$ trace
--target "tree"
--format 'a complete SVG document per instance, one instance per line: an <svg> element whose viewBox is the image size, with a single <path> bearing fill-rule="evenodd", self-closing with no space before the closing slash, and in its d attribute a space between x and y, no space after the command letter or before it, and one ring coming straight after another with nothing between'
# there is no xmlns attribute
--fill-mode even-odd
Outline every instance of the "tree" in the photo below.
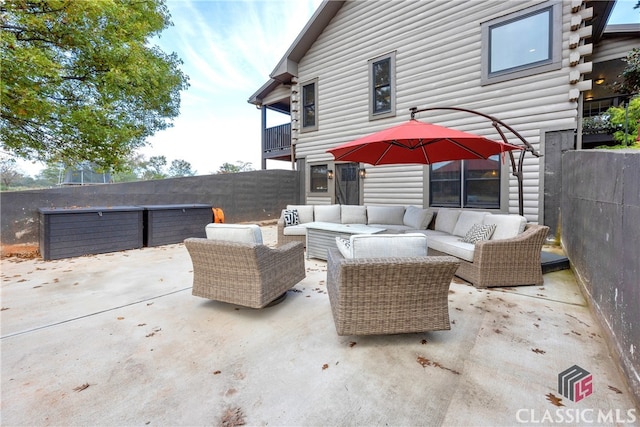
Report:
<svg viewBox="0 0 640 427"><path fill-rule="evenodd" d="M147 162L144 162L144 169L142 175L142 180L162 179L168 177L164 171L167 161L165 156L151 156Z"/></svg>
<svg viewBox="0 0 640 427"><path fill-rule="evenodd" d="M15 159L10 157L2 156L0 159L0 169L1 185L3 190L9 189L9 187L23 176L21 172L18 170Z"/></svg>
<svg viewBox="0 0 640 427"><path fill-rule="evenodd" d="M251 162L247 162L237 161L236 165L226 162L221 165L217 173L220 174L234 173L241 172L250 171L254 170Z"/></svg>
<svg viewBox="0 0 640 427"><path fill-rule="evenodd" d="M610 107L607 111L611 123L618 129L613 135L615 140L619 143L626 146L635 144L638 138L638 129L640 121L640 97L634 97L626 106L616 107Z"/></svg>
<svg viewBox="0 0 640 427"><path fill-rule="evenodd" d="M178 159L172 161L169 170L168 175L172 177L176 177L193 176L196 172L191 170L191 166L192 167L190 163L184 160Z"/></svg>
<svg viewBox="0 0 640 427"><path fill-rule="evenodd" d="M170 120L179 114L180 91L188 87L188 77L179 70L181 62L175 53L166 54L148 41L172 23L164 0L113 0L91 1L57 0L38 1L28 0L6 0L0 4L1 55L0 90L2 101L0 112L0 135L5 150L25 159L69 164L90 161L106 169L120 170L125 159L137 149L147 144L146 137L171 125Z"/></svg>
<svg viewBox="0 0 640 427"><path fill-rule="evenodd" d="M635 48L628 53L626 58L622 60L627 64L620 75L617 77L622 81L617 81L613 83L613 88L615 92L623 94L636 94L640 93L640 48Z"/></svg>

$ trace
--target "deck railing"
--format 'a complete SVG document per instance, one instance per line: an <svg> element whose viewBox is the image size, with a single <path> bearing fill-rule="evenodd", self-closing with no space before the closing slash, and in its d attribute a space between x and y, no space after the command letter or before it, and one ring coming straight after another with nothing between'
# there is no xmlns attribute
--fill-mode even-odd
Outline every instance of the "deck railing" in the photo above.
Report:
<svg viewBox="0 0 640 427"><path fill-rule="evenodd" d="M284 124L265 129L265 138L263 150L265 152L279 151L289 149L291 145L291 124L289 123Z"/></svg>

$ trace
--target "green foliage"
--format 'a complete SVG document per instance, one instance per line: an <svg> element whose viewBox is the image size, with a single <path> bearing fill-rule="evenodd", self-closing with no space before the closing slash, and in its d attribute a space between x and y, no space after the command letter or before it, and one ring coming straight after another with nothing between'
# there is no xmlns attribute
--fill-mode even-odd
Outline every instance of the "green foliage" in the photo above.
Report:
<svg viewBox="0 0 640 427"><path fill-rule="evenodd" d="M236 165L226 162L222 165L220 167L217 173L219 174L234 173L249 171L254 170L251 162L247 162L237 161Z"/></svg>
<svg viewBox="0 0 640 427"><path fill-rule="evenodd" d="M170 165L168 174L172 177L180 177L193 176L196 172L191 170L191 166L192 167L190 163L184 160L177 159L172 161L171 165Z"/></svg>
<svg viewBox="0 0 640 427"><path fill-rule="evenodd" d="M640 93L640 48L635 48L630 51L625 59L622 60L627 63L622 73L618 76L621 81L614 82L613 87L617 93L628 94L636 94Z"/></svg>
<svg viewBox="0 0 640 427"><path fill-rule="evenodd" d="M179 115L180 91L188 87L188 78L179 69L181 62L175 53L167 55L157 47L149 45L149 40L172 23L164 0L98 0L86 1L64 0L7 0L0 4L1 56L0 86L2 101L0 113L0 134L4 149L25 159L74 164L84 161L91 161L106 169L120 170L129 156L137 149L145 145L147 137L169 126L169 120Z"/></svg>
<svg viewBox="0 0 640 427"><path fill-rule="evenodd" d="M635 144L638 137L638 128L640 120L640 97L636 97L631 99L627 107L623 106L619 107L611 107L606 111L609 116L609 120L618 130L614 132L613 136L616 141L625 146ZM626 128L627 133L624 132Z"/></svg>

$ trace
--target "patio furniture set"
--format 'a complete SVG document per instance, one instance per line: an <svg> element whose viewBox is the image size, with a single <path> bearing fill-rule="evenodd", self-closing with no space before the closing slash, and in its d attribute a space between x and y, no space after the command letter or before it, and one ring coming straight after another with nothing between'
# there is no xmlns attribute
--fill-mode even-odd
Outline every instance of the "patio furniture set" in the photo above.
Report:
<svg viewBox="0 0 640 427"><path fill-rule="evenodd" d="M286 207L278 223L278 247L272 248L263 244L260 229L257 225L223 224L206 225L206 238L189 238L184 241L193 262L193 295L252 308L262 308L279 302L286 297L286 292L305 277L304 248L306 243L308 256L327 259L327 287L331 309L338 335L396 334L450 329L448 310L448 289L454 274L479 287L496 286L533 285L542 283L540 252L549 227L526 223L525 217L462 210L442 209L436 212L415 207L393 206L299 205Z"/></svg>

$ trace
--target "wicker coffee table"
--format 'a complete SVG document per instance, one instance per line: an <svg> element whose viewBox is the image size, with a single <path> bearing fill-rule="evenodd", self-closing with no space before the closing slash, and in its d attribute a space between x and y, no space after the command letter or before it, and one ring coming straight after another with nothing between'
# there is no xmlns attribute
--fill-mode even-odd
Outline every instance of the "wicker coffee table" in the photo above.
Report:
<svg viewBox="0 0 640 427"><path fill-rule="evenodd" d="M384 232L384 228L373 227L362 224L343 224L324 222L314 222L306 224L306 248L307 252L306 257L327 260L327 249L332 248L336 248L335 237L341 237L347 238L351 235L358 234L374 234Z"/></svg>

